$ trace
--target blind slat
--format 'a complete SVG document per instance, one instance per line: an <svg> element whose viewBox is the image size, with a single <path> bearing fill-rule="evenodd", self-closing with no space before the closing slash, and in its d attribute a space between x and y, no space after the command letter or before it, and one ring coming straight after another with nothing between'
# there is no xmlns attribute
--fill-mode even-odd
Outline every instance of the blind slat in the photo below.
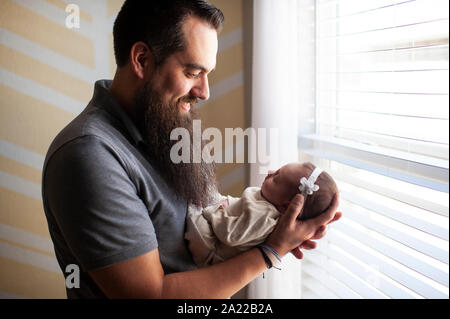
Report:
<svg viewBox="0 0 450 319"><path fill-rule="evenodd" d="M449 21L447 0L395 0L318 0L315 4L315 13L308 13L315 19L315 32L304 28L305 38L315 38L315 43L303 42L305 47L299 49L309 57L314 50L314 68L304 66L305 81L301 83L305 95L300 116L298 141L300 160L312 162L329 172L337 182L341 196L340 210L345 213L340 222L330 227L326 239L314 250L305 255L304 271L310 287L318 284L335 292L338 297L356 295L365 298L449 298L449 230L448 226L449 166ZM376 282L366 279L372 268Z"/></svg>
<svg viewBox="0 0 450 319"><path fill-rule="evenodd" d="M337 59L348 56L362 55L383 54L391 54L395 53L397 54L403 51L411 51L418 54L422 50L444 49L447 50L449 46L445 39L438 39L433 43L425 44L417 45L419 44L402 47L388 48L382 49L378 49L363 51L346 52L340 53L333 52L333 55L329 52L322 52L322 54L318 54L319 57L332 57Z"/></svg>
<svg viewBox="0 0 450 319"><path fill-rule="evenodd" d="M419 7L420 11L424 11L423 9L427 9L426 11L428 15L435 14L446 16L441 12L448 8L448 0L434 0L433 5L438 8L430 8L430 4L429 0L365 0L362 2L359 0L334 0L328 1L318 0L316 7L320 13L318 16L318 21L329 19L335 20L380 10L392 9L393 7L400 13L405 13L405 15L411 12L404 7ZM339 6L339 13L336 12L336 7ZM438 10L443 7L443 10ZM430 13L432 11L435 13Z"/></svg>
<svg viewBox="0 0 450 319"><path fill-rule="evenodd" d="M384 0L376 0L376 2L372 0L365 0L364 6L360 6L360 3L356 2L352 3L349 1L347 1L347 5L345 7L341 7L340 14L331 16L326 16L322 19L319 14L318 20L331 19L335 20L337 19L365 13L377 10L382 10L389 7L400 5L411 2L415 1L417 0L400 0L396 1L392 0L388 1ZM328 1L324 3L319 2L318 7L322 13L327 7L336 6L342 3L342 1L337 0L335 1Z"/></svg>
<svg viewBox="0 0 450 319"><path fill-rule="evenodd" d="M364 280L364 274L362 279L360 276L355 276L355 272L351 273L348 270L332 260L327 263L327 272L331 274L338 280L343 283L364 298L373 299L385 299L388 297L379 291ZM309 261L313 262L316 266L321 264L320 259L317 258L317 254L310 254L308 258ZM334 260L342 261L338 259Z"/></svg>
<svg viewBox="0 0 450 319"><path fill-rule="evenodd" d="M413 277L407 272L405 273L403 269L395 266L395 263L391 263L384 261L384 257L380 254L371 253L369 249L360 248L351 243L355 240L349 240L345 238L340 238L340 232L337 232L337 239L333 238L334 244L320 245L318 249L307 253L305 260L314 262L313 267L321 269L324 272L328 272L329 266L331 260L337 260L345 267L355 273L359 273L360 276L365 279L392 298L423 298L425 297L413 291L414 289L423 291L422 286L426 285L415 277ZM427 292L434 297L442 295L440 290L432 289ZM335 271L330 271L329 276L335 276ZM402 277L395 276L396 273L401 273ZM354 289L350 285L348 289ZM357 256L357 261L353 256ZM409 282L409 286L404 284Z"/></svg>
<svg viewBox="0 0 450 319"><path fill-rule="evenodd" d="M318 281L311 277L305 274L302 278L302 282L303 288L307 288L311 291L303 292L302 295L302 299L309 299L307 298L316 299L336 299L339 297L338 296L325 287Z"/></svg>
<svg viewBox="0 0 450 319"><path fill-rule="evenodd" d="M320 266L314 263L310 263L310 267L304 267L305 273L318 280L322 285L330 290L340 298L349 299L362 299L362 297L347 286L339 281L331 275L326 272L326 270L320 268Z"/></svg>
<svg viewBox="0 0 450 319"><path fill-rule="evenodd" d="M397 110L393 110L393 112L383 112L383 110L377 110L365 109L362 107L359 109L355 109L350 107L342 106L333 106L319 105L320 112L337 112L354 113L358 115L365 115L369 117L372 115L377 116L381 116L398 117L406 119L412 119L437 120L442 120L449 121L448 115L444 113L437 115L441 117L433 117L428 113L423 115L414 113L405 114L403 113L397 113L396 114Z"/></svg>
<svg viewBox="0 0 450 319"><path fill-rule="evenodd" d="M360 177L353 173L353 175L342 173L340 169L333 169L329 171L336 179L353 185L367 191L384 196L388 198L397 200L427 211L431 214L432 213L440 215L444 217L448 220L449 214L449 207L441 204L430 193L435 191L422 188L418 190L411 191L405 190L404 184L396 185L394 180L384 181L384 184L373 179L367 178L364 176ZM414 193L419 193L423 194L423 198L414 196ZM448 195L444 200L441 195L440 200L448 203Z"/></svg>
<svg viewBox="0 0 450 319"><path fill-rule="evenodd" d="M325 129L333 129L336 134L340 134L339 130L342 130L375 134L382 136L389 136L395 138L400 138L443 145L449 145L449 135L444 132L449 127L449 119L439 119L416 117L395 116L388 114L378 114L367 112L358 112L343 110L339 110L339 118L335 123L331 123L321 120L322 116L328 111L323 109L318 112L317 119L317 123Z"/></svg>
<svg viewBox="0 0 450 319"><path fill-rule="evenodd" d="M321 250L330 258L337 261L344 267L351 270L352 272L356 274L362 279L366 281L371 285L380 290L386 295L392 298L424 298L400 284L397 283L388 277L379 272L378 266L372 264L370 265L356 259L349 253L333 244L327 246L327 250Z"/></svg>
<svg viewBox="0 0 450 319"><path fill-rule="evenodd" d="M381 197L379 202L377 202L366 199L354 192L347 191L343 188L343 184L340 184L340 192L341 198L345 199L345 200L375 212L386 217L391 218L396 221L419 230L448 241L449 239L449 233L448 224L445 228L445 220L443 224L436 224L426 220L426 214L420 219L405 213L399 210L393 209L386 206L385 202L389 199L385 198L383 203ZM408 209L413 211L413 206Z"/></svg>
<svg viewBox="0 0 450 319"><path fill-rule="evenodd" d="M385 50L433 44L439 44L448 43L448 30L449 22L447 18L446 20L439 20L424 24L410 25L388 29L380 29L376 31L361 33L350 34L339 36L332 36L316 39L318 47L318 55L329 54L334 51L337 54L343 54L355 52L366 51ZM335 40L339 40L339 45L336 44Z"/></svg>
<svg viewBox="0 0 450 319"><path fill-rule="evenodd" d="M334 145L342 154L346 151L355 150L361 153L369 153L377 155L384 158L376 158L377 161L381 159L380 163L387 161L391 158L403 161L402 164L404 166L417 164L416 170L416 174L420 174L420 172L426 168L420 166L425 166L432 170L436 170L433 175L433 171L426 171L426 175L436 177L436 179L448 182L448 176L444 176L448 173L449 166L448 161L428 156L421 156L417 154L413 154L406 152L397 151L392 149L380 147L373 145L364 144L361 142L350 141L342 139L319 135L317 134L301 135L300 138L301 142L305 142L309 141L323 143L327 145L327 148L332 148ZM315 145L320 147L320 144ZM360 157L362 154L358 154Z"/></svg>
<svg viewBox="0 0 450 319"><path fill-rule="evenodd" d="M402 159L398 153L394 152L384 154L380 152L369 152L370 147L365 146L360 149L352 147L352 143L338 143L335 139L311 135L303 135L299 141L299 148L302 152L310 155L314 157L324 158L351 166L367 170L379 174L415 184L431 188L440 191L448 193L448 168L441 167L448 164L448 162L430 159L427 164L416 162L407 153Z"/></svg>
<svg viewBox="0 0 450 319"><path fill-rule="evenodd" d="M380 167L363 162L347 156L341 156L328 152L321 152L311 149L302 149L302 153L307 154L313 157L326 159L337 162L357 168L366 170L374 173L379 174L406 182L440 191L448 193L448 184L427 179L427 178L414 177L407 174L403 174L399 172L391 171L388 170L384 167Z"/></svg>
<svg viewBox="0 0 450 319"><path fill-rule="evenodd" d="M338 141L337 145L341 141L348 141L351 143L357 143L373 147L378 147L391 150L392 152L399 151L399 154L408 154L413 155L413 161L415 161L414 156L423 157L426 163L432 162L436 159L441 160L445 163L447 163L449 158L448 145L415 140L401 137L394 137L380 134L348 129L339 128L339 130L335 130L334 126L328 126L324 127L318 124L318 130L323 129L319 132L329 132L331 136L330 130L334 130L334 136ZM302 129L306 129L303 126L315 125L315 121L311 118L312 123L310 124L305 121L301 121ZM404 157L408 158L411 156L405 156L399 155L400 158ZM300 136L307 135L299 132ZM322 135L324 140L327 135ZM438 164L443 167L444 167L444 164ZM324 131L326 127L329 131Z"/></svg>
<svg viewBox="0 0 450 319"><path fill-rule="evenodd" d="M374 70L360 70L358 71L354 70L350 70L335 72L337 71L322 71L318 72L319 77L320 76L325 75L323 76L338 75L366 74L381 73L386 73L390 75L394 73L407 73L412 74L418 72L429 72L448 71L448 68L430 68L428 69L396 69Z"/></svg>
<svg viewBox="0 0 450 319"><path fill-rule="evenodd" d="M329 74L318 74L318 90L328 90L367 92L387 92L409 94L448 94L449 78L449 70L436 71L409 72L384 72L362 73L338 73L333 76Z"/></svg>
<svg viewBox="0 0 450 319"><path fill-rule="evenodd" d="M309 291L306 293L302 293L302 299L308 298L317 299L324 299L322 298L329 299L335 299L340 298L328 288L323 285L319 281L305 273L303 273L302 280L302 284L303 288L307 288ZM315 296L310 296L307 293L312 293ZM305 265L308 265L307 261ZM312 266L311 263L310 266Z"/></svg>
<svg viewBox="0 0 450 319"><path fill-rule="evenodd" d="M425 262L422 256L418 257L418 253L411 254L406 248L401 249L392 244L390 241L381 239L382 235L371 232L365 232L357 228L362 228L360 227L355 227L355 223L353 223L347 219L335 224L333 227L344 233L350 234L361 243L375 250L417 272L447 287L449 286L449 275L448 268L444 270L430 263L429 261Z"/></svg>
<svg viewBox="0 0 450 319"><path fill-rule="evenodd" d="M307 290L302 292L302 299L333 299L331 298L323 297L322 298L320 294L316 294L310 290ZM307 288L308 288L308 285L305 284L304 287ZM325 292L322 293L325 294Z"/></svg>
<svg viewBox="0 0 450 319"><path fill-rule="evenodd" d="M404 229L392 221L390 226L380 220L381 216L374 215L368 218L361 214L344 202L341 204L341 208L349 218L369 229L382 234L387 237L435 259L446 264L449 264L449 258L448 243L441 242L439 246L439 239L435 240L429 236L425 236L424 232L420 238L414 233L412 229Z"/></svg>
<svg viewBox="0 0 450 319"><path fill-rule="evenodd" d="M422 96L429 97L427 96L436 97L440 97L447 98L449 93L445 92L430 93L428 92L410 92L390 91L364 90L360 90L346 89L348 90L340 89L325 89L317 88L315 91L318 93L325 93L330 92L335 93L339 93L362 94L396 94L401 95L418 96Z"/></svg>
<svg viewBox="0 0 450 319"><path fill-rule="evenodd" d="M354 36L358 36L362 35L364 36L371 33L388 31L392 32L397 29L408 28L426 28L430 24L439 23L443 23L448 22L448 18L439 18L437 19L425 20L397 25L374 28L368 28L357 30L352 29L342 31L338 33L331 35L326 34L319 37L320 40L336 40L336 38L349 37Z"/></svg>
<svg viewBox="0 0 450 319"><path fill-rule="evenodd" d="M329 112L336 112L341 109L364 112L377 112L385 114L404 115L445 119L449 119L449 99L448 95L439 96L415 95L385 94L355 93L351 93L339 92L338 100L329 93L319 98L317 106L319 110L324 108ZM315 108L314 104L303 107L311 110Z"/></svg>
<svg viewBox="0 0 450 319"><path fill-rule="evenodd" d="M387 132L376 126L371 125L365 126L361 123L356 122L362 118L360 116L352 120L348 118L345 123L337 122L339 123L329 123L322 121L318 121L317 125L320 132L324 131L327 132L332 131L337 135L349 133L358 134L365 134L387 139L402 139L410 142L425 143L437 147L449 145L448 137L446 135L442 136L436 135L436 130L424 136L421 131L416 133L412 136L407 134L406 132L398 131L397 128L393 128ZM436 123L440 129L446 128L446 123L440 123L437 120Z"/></svg>
<svg viewBox="0 0 450 319"><path fill-rule="evenodd" d="M366 248L361 248L358 242L351 239L346 235L334 229L327 234L330 241L334 242L336 245L352 254L357 256L369 264L377 265L379 271L406 287L427 298L448 298L448 288L446 293L442 289L438 289L433 285L429 283L423 278L413 275L406 267L402 267L400 264L396 264L388 260L381 254L379 254Z"/></svg>

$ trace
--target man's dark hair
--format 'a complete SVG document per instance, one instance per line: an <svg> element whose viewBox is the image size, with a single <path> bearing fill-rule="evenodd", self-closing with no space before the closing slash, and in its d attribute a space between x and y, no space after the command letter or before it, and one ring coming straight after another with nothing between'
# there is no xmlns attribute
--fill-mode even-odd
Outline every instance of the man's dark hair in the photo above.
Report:
<svg viewBox="0 0 450 319"><path fill-rule="evenodd" d="M223 13L218 9L205 0L126 0L121 9L115 21L113 30L114 44L114 49L117 66L122 67L128 62L131 48L135 43L141 41L147 44L155 58L155 62L157 66L163 64L165 59L175 52L182 51L186 45L183 33L182 26L188 16L195 16L203 20L208 23L220 33L223 25L224 19Z"/></svg>

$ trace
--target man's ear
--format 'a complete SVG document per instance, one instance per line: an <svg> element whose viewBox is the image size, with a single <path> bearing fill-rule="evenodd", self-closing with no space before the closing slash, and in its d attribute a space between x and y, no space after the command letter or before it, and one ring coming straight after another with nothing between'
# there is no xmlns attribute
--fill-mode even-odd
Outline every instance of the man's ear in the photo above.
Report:
<svg viewBox="0 0 450 319"><path fill-rule="evenodd" d="M132 69L135 75L140 79L144 79L150 71L152 72L154 65L154 57L152 53L147 44L143 42L137 42L133 44L130 53L130 60Z"/></svg>

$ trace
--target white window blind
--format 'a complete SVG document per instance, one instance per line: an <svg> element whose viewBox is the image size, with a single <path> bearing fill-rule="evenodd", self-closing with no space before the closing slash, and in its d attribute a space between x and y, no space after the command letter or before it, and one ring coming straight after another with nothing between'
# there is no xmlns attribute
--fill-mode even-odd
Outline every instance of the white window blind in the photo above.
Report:
<svg viewBox="0 0 450 319"><path fill-rule="evenodd" d="M449 298L449 74L449 0L304 0L302 6L300 21L301 57L302 93L299 141L300 160L310 160L331 173L337 182L341 195L341 209L345 218L331 226L327 236L319 242L319 248L307 253L302 269L302 293L304 298Z"/></svg>

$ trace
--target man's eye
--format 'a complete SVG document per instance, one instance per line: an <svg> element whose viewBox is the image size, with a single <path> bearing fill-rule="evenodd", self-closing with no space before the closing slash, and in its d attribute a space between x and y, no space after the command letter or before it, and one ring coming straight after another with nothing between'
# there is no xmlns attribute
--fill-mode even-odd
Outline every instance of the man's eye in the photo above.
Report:
<svg viewBox="0 0 450 319"><path fill-rule="evenodd" d="M186 73L188 77L192 78L196 78L200 76L200 73L194 74L196 73L192 73L188 72Z"/></svg>

